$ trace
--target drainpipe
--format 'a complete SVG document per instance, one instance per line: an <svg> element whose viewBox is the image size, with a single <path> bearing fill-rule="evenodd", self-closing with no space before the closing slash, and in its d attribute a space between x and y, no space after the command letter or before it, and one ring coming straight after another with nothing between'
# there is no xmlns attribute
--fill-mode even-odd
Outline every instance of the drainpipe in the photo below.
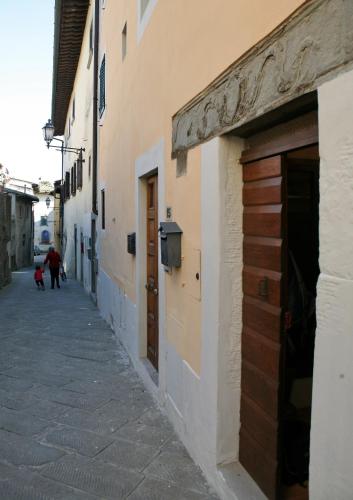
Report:
<svg viewBox="0 0 353 500"><path fill-rule="evenodd" d="M91 290L92 294L96 295L96 216L98 215L97 200L97 190L98 150L98 83L99 49L100 8L100 0L95 0L94 29L94 41L93 80L93 125L92 170L92 206L91 229Z"/></svg>

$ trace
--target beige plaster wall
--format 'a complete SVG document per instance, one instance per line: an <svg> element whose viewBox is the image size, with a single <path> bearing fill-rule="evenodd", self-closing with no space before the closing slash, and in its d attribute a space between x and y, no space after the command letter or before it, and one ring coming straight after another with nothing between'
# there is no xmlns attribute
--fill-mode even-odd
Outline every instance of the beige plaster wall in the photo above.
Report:
<svg viewBox="0 0 353 500"><path fill-rule="evenodd" d="M135 229L134 172L135 160L157 142L164 138L166 206L173 208L173 219L183 228L183 267L166 278L166 335L182 358L199 374L200 370L201 316L199 283L195 278L196 270L202 257L200 235L200 152L197 148L188 154L187 176L176 178L176 164L171 159L172 116L189 100L200 91L252 46L265 36L302 4L303 0L267 0L265 9L263 0L225 0L221 2L210 0L158 0L142 36L138 37L137 0L106 0L106 7L102 10L101 57L106 53L106 109L100 124L100 138L99 178L106 191L106 231L101 233L100 265L104 271L127 295L136 304L135 275L135 258L126 253L126 234ZM121 32L127 21L127 55L123 61L121 54Z"/></svg>

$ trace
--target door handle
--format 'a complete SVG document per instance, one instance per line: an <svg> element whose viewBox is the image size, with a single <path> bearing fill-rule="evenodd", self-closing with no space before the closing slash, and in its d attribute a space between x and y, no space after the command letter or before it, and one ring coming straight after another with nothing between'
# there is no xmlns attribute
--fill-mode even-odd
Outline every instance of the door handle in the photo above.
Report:
<svg viewBox="0 0 353 500"><path fill-rule="evenodd" d="M153 293L156 297L158 294L158 289L156 288L154 290L153 288Z"/></svg>
<svg viewBox="0 0 353 500"><path fill-rule="evenodd" d="M265 276L264 278L259 281L258 286L258 295L263 298L267 298L268 297L269 289L269 281L268 277Z"/></svg>

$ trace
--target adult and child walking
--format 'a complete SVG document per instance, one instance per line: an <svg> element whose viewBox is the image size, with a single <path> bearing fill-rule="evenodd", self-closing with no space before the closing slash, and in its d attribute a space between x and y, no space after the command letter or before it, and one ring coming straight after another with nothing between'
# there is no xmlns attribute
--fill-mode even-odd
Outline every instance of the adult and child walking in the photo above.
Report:
<svg viewBox="0 0 353 500"><path fill-rule="evenodd" d="M55 282L58 289L60 288L59 277L61 273L63 281L66 277L64 270L60 273L62 266L62 262L60 254L53 248L55 247L50 247L47 255L44 261L44 266L48 263L51 279L51 289L54 289ZM36 265L35 269L34 278L38 290L45 290L45 287L43 278L43 274L45 271L44 267L39 266L41 265Z"/></svg>

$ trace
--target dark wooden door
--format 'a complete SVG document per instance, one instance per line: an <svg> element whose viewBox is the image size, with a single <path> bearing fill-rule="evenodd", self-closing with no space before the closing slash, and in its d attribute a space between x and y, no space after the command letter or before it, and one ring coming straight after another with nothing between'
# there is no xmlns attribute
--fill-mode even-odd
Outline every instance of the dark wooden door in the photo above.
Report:
<svg viewBox="0 0 353 500"><path fill-rule="evenodd" d="M156 175L147 179L147 282L146 286L147 294L147 357L158 371L158 346L159 342L158 321L158 176Z"/></svg>
<svg viewBox="0 0 353 500"><path fill-rule="evenodd" d="M243 164L243 203L244 207L243 220L244 243L243 254L243 313L240 445L239 452L240 461L270 500L276 498L279 485L279 432L281 389L281 362L284 348L283 335L283 310L285 301L284 290L286 265L285 261L286 229L285 217L286 213L286 203L284 158L281 154Z"/></svg>

